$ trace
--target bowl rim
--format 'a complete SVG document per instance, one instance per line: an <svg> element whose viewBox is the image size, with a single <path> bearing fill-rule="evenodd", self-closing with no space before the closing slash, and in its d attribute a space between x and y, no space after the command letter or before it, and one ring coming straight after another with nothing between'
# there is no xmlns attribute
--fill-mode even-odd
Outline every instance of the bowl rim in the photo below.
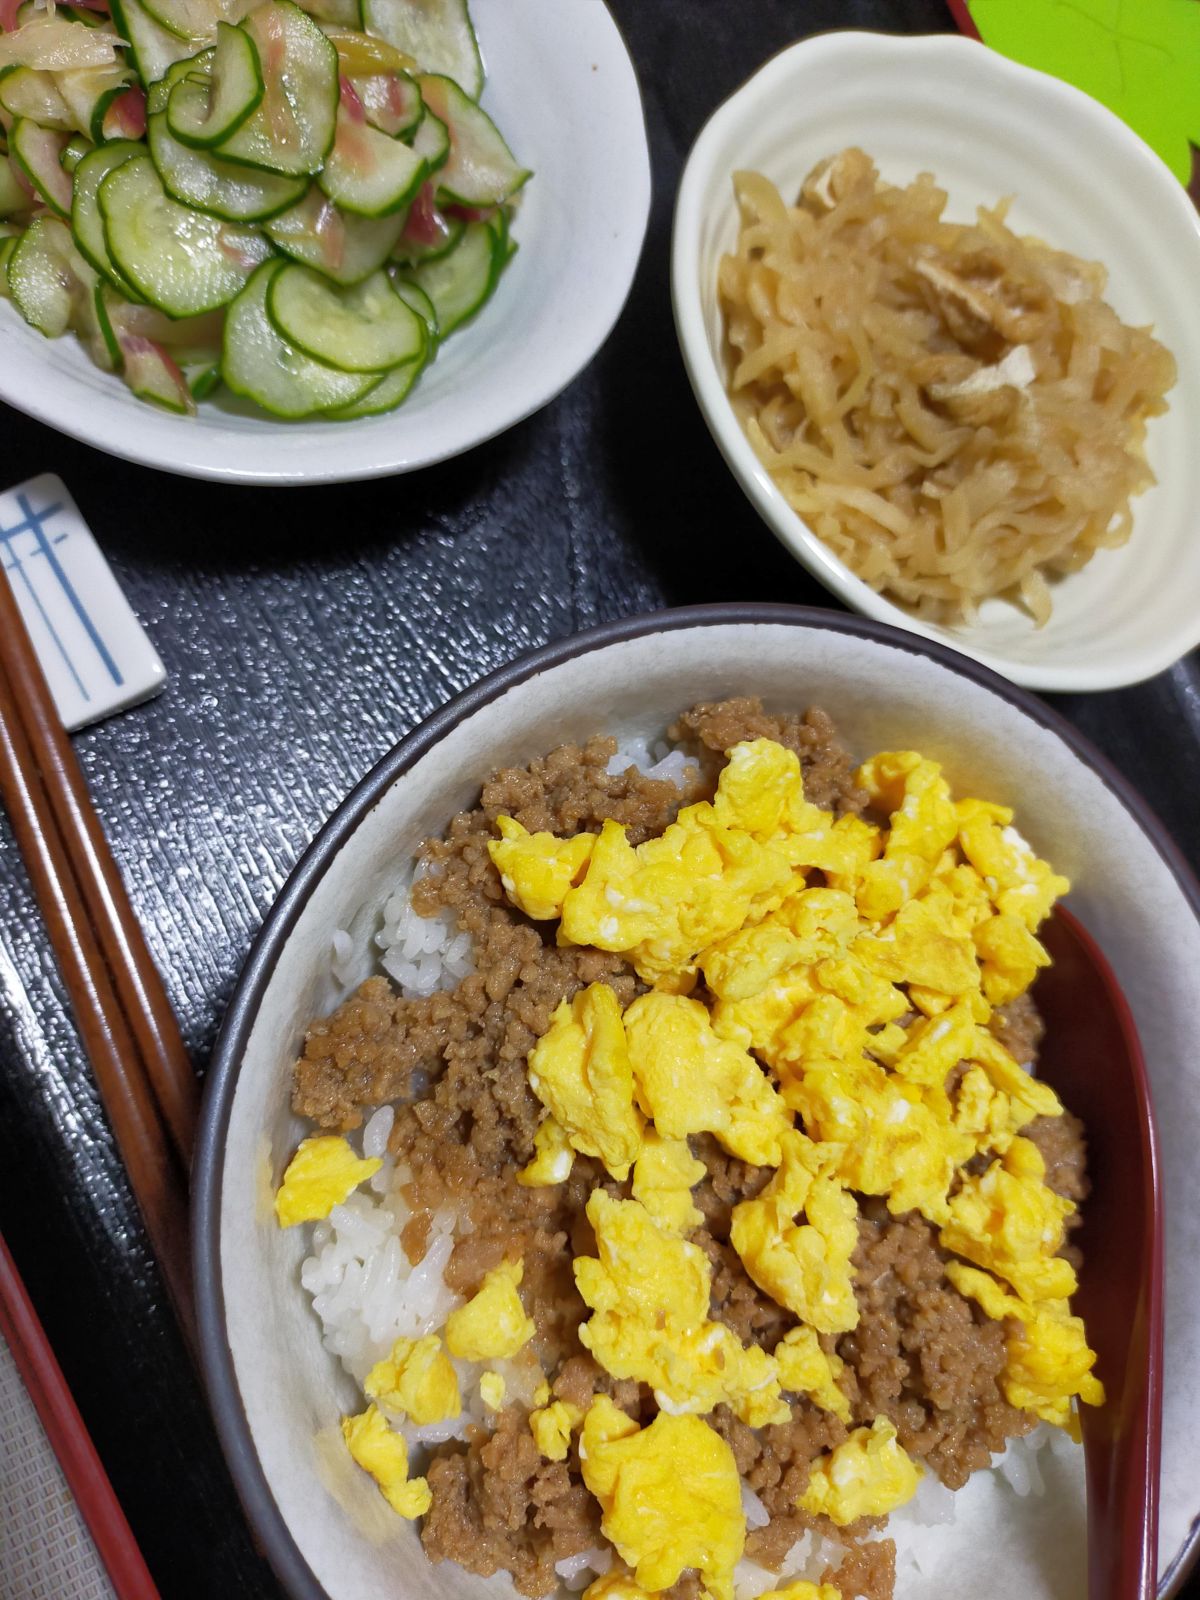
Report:
<svg viewBox="0 0 1200 1600"><path fill-rule="evenodd" d="M256 1449L240 1395L231 1347L226 1334L220 1259L220 1216L222 1156L239 1068L267 984L302 911L330 864L389 788L460 723L527 680L593 651L648 635L730 625L785 625L818 632L835 632L933 659L939 665L1000 697L1060 739L1128 811L1175 879L1194 916L1200 921L1200 881L1162 820L1121 771L1059 712L991 669L941 643L872 619L806 606L742 601L676 608L616 619L517 656L474 682L413 728L359 780L321 826L296 863L254 939L220 1027L207 1070L193 1164L191 1238L201 1369L219 1439L243 1508L279 1581L295 1600L329 1600L328 1593L307 1564L272 1493ZM1172 1566L1160 1579L1159 1600L1172 1600L1200 1556L1200 1514Z"/></svg>
<svg viewBox="0 0 1200 1600"><path fill-rule="evenodd" d="M1106 664L1077 666L1068 657L1043 663L1014 660L1002 650L974 643L974 630L968 626L950 642L944 633L869 586L793 510L755 455L731 408L718 362L712 356L704 321L695 248L706 214L701 191L714 166L710 151L747 106L762 102L790 80L798 60L807 62L844 52L877 52L910 60L921 51L947 68L970 61L1004 87L1034 89L1066 109L1077 128L1108 136L1142 167L1143 191L1152 193L1154 209L1173 211L1195 239L1195 258L1200 266L1200 221L1182 186L1158 156L1121 118L1086 92L1046 72L1018 63L963 33L890 34L870 29L846 28L813 35L786 46L767 59L715 109L696 136L681 173L673 212L670 267L672 309L678 343L696 403L725 463L757 514L789 553L842 602L862 614L956 649L1025 687L1050 692L1095 692L1139 683L1172 665L1200 642L1200 617Z"/></svg>
<svg viewBox="0 0 1200 1600"><path fill-rule="evenodd" d="M462 438L456 436L453 418L425 445L414 449L403 426L404 408L342 424L319 413L288 421L257 410L252 431L236 427L238 416L205 410L208 427L135 400L117 375L92 366L75 335L67 333L64 360L83 362L80 370L48 361L42 336L24 324L15 307L0 312L0 400L39 423L118 460L176 476L256 488L282 488L340 484L403 475L456 459L513 429L557 399L597 357L612 334L632 292L643 255L654 194L642 85L625 34L607 0L596 7L619 78L610 74L609 96L630 105L620 235L597 293L583 296L571 329L591 326L587 336L548 343L529 380L505 385L504 398ZM476 26L484 51L498 23L495 17ZM15 355L16 375L11 382L4 377L6 351ZM518 221L516 238L527 250L531 243ZM453 409L453 388L444 397ZM295 441L280 451L279 440ZM579 61L593 59L581 50ZM315 437L312 428L329 430Z"/></svg>

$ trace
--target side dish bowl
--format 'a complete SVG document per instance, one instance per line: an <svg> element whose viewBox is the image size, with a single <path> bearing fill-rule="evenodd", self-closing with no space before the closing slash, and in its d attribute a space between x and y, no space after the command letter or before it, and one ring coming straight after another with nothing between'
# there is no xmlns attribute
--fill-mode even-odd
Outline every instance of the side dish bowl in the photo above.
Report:
<svg viewBox="0 0 1200 1600"><path fill-rule="evenodd" d="M679 340L697 400L722 454L756 510L790 552L847 605L872 617L949 644L1022 684L1044 690L1100 690L1138 681L1164 669L1200 641L1200 557L1195 508L1200 501L1200 459L1190 445L1191 420L1200 404L1200 328L1194 315L1194 286L1200 274L1200 218L1167 168L1119 119L1085 94L1050 77L1015 64L973 41L951 36L908 38L848 32L819 36L780 52L713 115L690 153L677 198L672 256L673 303ZM921 621L862 582L794 513L745 438L726 393L727 365L717 286L718 264L738 236L732 175L742 168L762 172L791 199L817 160L857 144L875 159L885 182L904 184L928 170L949 193L948 219L969 222L977 207L1013 195L1012 227L1109 269L1107 297L1124 322L1152 327L1176 358L1179 375L1166 412L1148 425L1148 456L1158 484L1133 501L1134 528L1126 546L1098 554L1084 569L1052 584L1054 614L1042 629L1005 600L986 601L974 621L952 627Z"/></svg>
<svg viewBox="0 0 1200 1600"><path fill-rule="evenodd" d="M221 390L189 419L139 402L118 377L100 372L72 335L49 341L25 323L12 305L0 304L0 398L46 423L120 457L169 471L225 481L277 485L343 481L404 472L456 456L505 430L549 402L591 360L608 335L626 299L642 246L650 200L649 161L641 103L633 67L616 25L603 3L564 7L556 0L473 0L471 8L488 75L481 101L534 175L522 194L512 233L519 250L480 315L445 344L399 411L351 422L314 418L296 422L276 421Z"/></svg>
<svg viewBox="0 0 1200 1600"><path fill-rule="evenodd" d="M954 652L873 622L788 607L728 605L613 623L510 664L468 691L403 740L349 795L299 864L266 922L236 990L209 1073L195 1172L194 1244L204 1365L218 1427L249 1517L288 1591L303 1600L508 1594L507 1579L487 1581L421 1560L415 1530L392 1515L343 1450L337 1419L355 1400L353 1386L321 1344L318 1323L297 1277L304 1241L276 1227L271 1199L302 1128L290 1109L290 1072L308 1022L340 999L331 963L333 930L349 929L366 977L366 951L399 864L475 797L487 773L604 729L622 738L657 737L682 707L734 694L759 694L769 707L823 706L854 751L915 746L942 763L953 786L1011 802L1032 845L1074 880L1068 906L1102 947L1132 1008L1150 1072L1162 1140L1168 1298L1160 1558L1165 1593L1179 1586L1200 1513L1191 1442L1200 1423L1200 1287L1188 1265L1200 1250L1200 1190L1192 1154L1200 1137L1200 1072L1195 1063L1192 976L1200 963L1200 887L1136 792L1070 726L1038 701ZM958 1518L922 1579L925 1593L976 1599L1002 1594L1077 1600L1084 1594L1082 1456L1050 1463L1047 1497L1022 1499L985 1472L957 1500ZM986 1565L971 1558L982 1546L992 1553Z"/></svg>

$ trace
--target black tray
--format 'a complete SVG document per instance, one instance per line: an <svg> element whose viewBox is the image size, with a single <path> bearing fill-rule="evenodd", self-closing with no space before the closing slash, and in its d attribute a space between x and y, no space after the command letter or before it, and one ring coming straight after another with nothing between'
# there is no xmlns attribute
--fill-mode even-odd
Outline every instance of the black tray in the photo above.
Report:
<svg viewBox="0 0 1200 1600"><path fill-rule="evenodd" d="M762 527L721 461L694 404L676 347L668 296L668 247L673 196L684 156L707 115L770 54L804 34L847 25L916 32L949 28L943 0L611 0L640 70L656 189L647 245L629 305L605 349L566 394L534 418L462 459L408 478L299 492L233 489L182 480L113 461L0 406L0 483L55 469L68 483L161 653L171 678L161 699L76 737L90 786L197 1062L203 1062L250 939L301 848L354 781L417 721L484 672L531 647L613 617L678 604L740 599L834 604ZM69 1015L11 834L0 818L0 1222L163 1596L279 1596L240 1518L199 1390L173 1327ZM1152 682L1126 691L1056 702L1141 788L1196 865L1200 859L1200 667L1194 656Z"/></svg>

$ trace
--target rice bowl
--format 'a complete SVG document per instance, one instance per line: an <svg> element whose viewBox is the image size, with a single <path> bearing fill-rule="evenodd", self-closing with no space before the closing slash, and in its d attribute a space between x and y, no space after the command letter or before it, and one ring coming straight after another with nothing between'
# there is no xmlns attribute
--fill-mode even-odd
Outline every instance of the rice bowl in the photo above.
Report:
<svg viewBox="0 0 1200 1600"><path fill-rule="evenodd" d="M329 972L330 928L351 926L361 968L344 974L351 983L368 971L367 942L397 881L397 859L470 797L471 775L506 759L527 758L561 738L588 734L598 721L587 688L597 665L583 656L501 687L504 727L488 716L489 696L466 706L438 744L441 760L363 797L352 850L331 877L326 863L315 891L303 888L302 922L291 940L286 992L278 968L261 1004L237 1092L238 1109L229 1140L222 1136L223 1195L242 1194L240 1206L227 1199L223 1221L224 1310L215 1347L232 1341L243 1403L251 1416L255 1469L270 1483L269 1500L256 1499L254 1474L242 1476L261 1526L271 1529L278 1504L292 1506L288 1522L305 1555L285 1572L297 1594L349 1593L349 1585L379 1583L394 1560L408 1590L439 1594L439 1575L406 1557L408 1529L385 1533L367 1497L316 1449L325 1487L313 1482L313 1426L321 1437L356 1401L348 1380L335 1383L298 1279L304 1248L289 1241L269 1275L275 1283L295 1282L295 1291L255 1290L238 1261L265 1263L270 1193L300 1130L281 1103L278 1039L296 1040L307 1016L328 1010L339 994ZM966 702L995 694L954 679L909 647L859 638L857 624L830 628L826 620L797 633L786 611L741 632L686 618L646 635L647 655L636 628L607 644L613 689L605 722L649 739L661 730L662 706L687 695L754 681L776 700L802 665L806 697L829 703L842 722L854 721L855 748L869 748L886 719L901 739L928 725L933 702L917 705L923 695L943 697L934 736L939 751L959 750L958 781L997 780L996 750L974 733ZM936 1527L912 1535L932 1591L962 1579L961 1552L985 1537L1000 1540L1008 1570L1036 1592L1069 1594L1079 1589L1082 1507L1076 1463L1044 1447L1035 1454L1049 1493L1019 1500L1011 1488L987 1472L962 1495L954 1540ZM1068 870L1080 865L1080 844L1049 818L1051 841ZM1034 734L1014 709L1012 731L1049 754L1056 736ZM272 1402L272 1371L290 1388L304 1404ZM367 921L355 917L367 882L373 884ZM222 1410L226 1438L244 1425ZM212 1187L202 1168L201 1207L211 1202ZM927 1521L941 1512L916 1501L917 1515ZM1024 778L1009 765L1005 781L1020 790ZM904 706L887 674L904 677ZM383 1542L367 1547L360 1542L364 1526ZM1096 887L1081 878L1085 911ZM248 1173L258 1200L246 1211ZM254 1060L277 1062L265 1076ZM1137 983L1122 975L1137 1006ZM473 1590L476 1581L463 1575L457 1585ZM315 1562L318 1588L305 1572ZM205 1140L211 1160L211 1122Z"/></svg>

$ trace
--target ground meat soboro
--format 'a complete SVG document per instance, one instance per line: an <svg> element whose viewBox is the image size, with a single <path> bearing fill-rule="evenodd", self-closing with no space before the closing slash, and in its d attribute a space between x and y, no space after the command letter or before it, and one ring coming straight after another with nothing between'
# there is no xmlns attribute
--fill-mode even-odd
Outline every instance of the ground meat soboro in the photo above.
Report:
<svg viewBox="0 0 1200 1600"><path fill-rule="evenodd" d="M574 1286L570 1258L595 1249L584 1206L595 1186L625 1194L590 1158L578 1157L569 1181L552 1188L522 1188L514 1176L531 1158L542 1107L527 1084L526 1059L560 1001L595 981L609 984L623 1007L645 988L624 958L589 949L556 947L553 926L533 924L509 905L487 850L498 815L513 815L527 830L567 835L617 819L635 844L661 833L683 805L711 795L725 750L743 739L770 738L798 752L809 799L840 814L865 808L851 761L824 713L773 714L746 697L694 707L669 730L696 763L684 790L635 772L608 773L616 741L599 736L490 777L475 810L461 814L421 852L432 869L413 892L423 915L452 910L458 928L471 933L476 970L453 991L419 999L400 998L385 978L371 978L329 1018L313 1023L294 1074L294 1108L325 1130L353 1129L374 1106L398 1101L390 1148L413 1173L407 1196L416 1213L401 1241L411 1260L422 1258L431 1212L449 1203L471 1218L472 1230L457 1243L445 1275L452 1288L467 1296L506 1255L524 1258L521 1298L539 1330L533 1347L557 1397L585 1409L600 1391L645 1423L656 1409L644 1387L611 1379L581 1346L577 1331L587 1312ZM999 1389L1005 1330L948 1285L935 1230L916 1213L892 1218L882 1201L862 1199L855 1263L860 1322L853 1331L822 1342L842 1358L853 1426L883 1414L895 1421L903 1447L954 1488L1036 1420L1008 1405ZM526 1596L545 1596L556 1587L555 1563L600 1543L598 1505L581 1481L576 1442L564 1463L544 1461L533 1444L525 1405L511 1404L468 1441L437 1446L426 1471L434 1499L421 1531L426 1553L486 1576L505 1569ZM815 1457L843 1442L849 1429L838 1419L801 1398L787 1423L753 1431L721 1406L708 1419L730 1444L740 1472L772 1517L747 1539L747 1556L774 1571L810 1521L795 1509ZM731 1208L760 1192L771 1173L727 1155L710 1135L689 1141L708 1172L693 1193L704 1222L690 1235L712 1263L711 1313L744 1340L771 1349L795 1320L751 1281L729 1242ZM879 1524L866 1522L839 1533L850 1553L828 1577L848 1599L888 1600L895 1577L891 1540L860 1541ZM1082 1129L1068 1116L1041 1120L1029 1130L1046 1158L1049 1184L1074 1201L1086 1192ZM1023 997L994 1018L993 1029L1021 1062L1034 1062L1042 1026L1033 1003ZM694 1574L684 1574L669 1600L693 1600L700 1590Z"/></svg>

